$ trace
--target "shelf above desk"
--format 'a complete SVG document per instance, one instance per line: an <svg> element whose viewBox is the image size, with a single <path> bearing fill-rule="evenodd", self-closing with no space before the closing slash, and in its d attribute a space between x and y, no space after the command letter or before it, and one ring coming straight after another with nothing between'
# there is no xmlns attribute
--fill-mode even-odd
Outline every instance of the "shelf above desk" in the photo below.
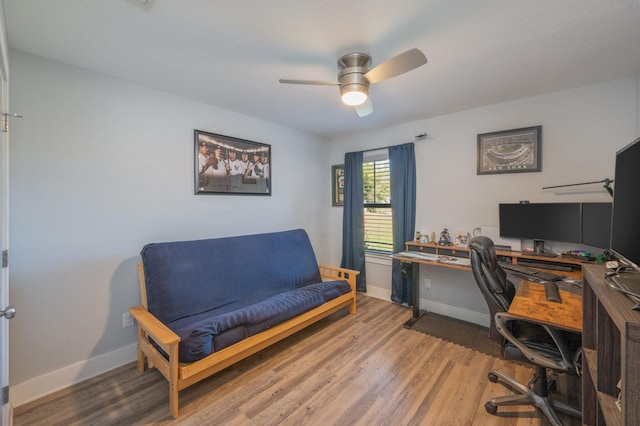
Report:
<svg viewBox="0 0 640 426"><path fill-rule="evenodd" d="M443 246L432 243L422 243L418 241L410 241L405 243L405 251L400 253L394 254L393 258L397 260L446 267L454 269L470 270L469 255L469 248L458 246ZM555 257L531 254L514 251L496 250L498 260L510 262L514 264L518 264L519 260L526 260L529 267L549 270L574 279L581 280L581 268L583 264L589 264L573 257L557 256ZM553 270L553 265L567 266L571 268L571 271L561 271Z"/></svg>

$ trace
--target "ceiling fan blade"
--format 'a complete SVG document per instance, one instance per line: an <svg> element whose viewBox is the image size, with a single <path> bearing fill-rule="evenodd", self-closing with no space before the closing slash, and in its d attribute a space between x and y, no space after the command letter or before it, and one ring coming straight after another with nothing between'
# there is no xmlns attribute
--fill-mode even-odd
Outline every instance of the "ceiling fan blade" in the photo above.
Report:
<svg viewBox="0 0 640 426"><path fill-rule="evenodd" d="M284 79L280 79L279 82L283 84L293 84L314 85L330 85L334 86L340 84L337 82L316 81L308 80L298 80Z"/></svg>
<svg viewBox="0 0 640 426"><path fill-rule="evenodd" d="M369 82L374 83L389 79L407 72L419 67L427 63L427 57L418 49L414 48L398 55L376 66L367 72L364 76Z"/></svg>
<svg viewBox="0 0 640 426"><path fill-rule="evenodd" d="M373 106L370 97L368 97L366 101L362 104L358 106L354 107L356 112L357 113L359 117L364 117L373 113Z"/></svg>

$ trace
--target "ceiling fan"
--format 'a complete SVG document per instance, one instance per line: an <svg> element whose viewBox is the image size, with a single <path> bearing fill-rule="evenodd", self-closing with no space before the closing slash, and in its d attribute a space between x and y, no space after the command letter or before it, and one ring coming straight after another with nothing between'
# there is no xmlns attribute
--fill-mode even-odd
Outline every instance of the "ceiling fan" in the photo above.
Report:
<svg viewBox="0 0 640 426"><path fill-rule="evenodd" d="M338 61L339 70L337 82L302 80L280 79L279 83L290 84L321 85L336 85L340 87L341 99L346 105L353 106L360 117L373 113L373 108L369 95L369 84L380 82L397 76L419 67L427 63L427 57L418 49L414 48L391 58L370 69L371 57L364 53L349 53L341 57Z"/></svg>

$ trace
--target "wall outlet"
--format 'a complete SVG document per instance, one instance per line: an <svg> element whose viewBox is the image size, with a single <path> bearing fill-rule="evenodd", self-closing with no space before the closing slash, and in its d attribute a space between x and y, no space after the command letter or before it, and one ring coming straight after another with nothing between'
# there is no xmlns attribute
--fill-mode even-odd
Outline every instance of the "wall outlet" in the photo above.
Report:
<svg viewBox="0 0 640 426"><path fill-rule="evenodd" d="M428 290L432 289L431 288L431 280L428 278L424 277L423 280L425 289Z"/></svg>
<svg viewBox="0 0 640 426"><path fill-rule="evenodd" d="M134 324L134 320L132 316L129 312L125 312L127 313L123 313L122 322L123 329L124 328L132 327Z"/></svg>

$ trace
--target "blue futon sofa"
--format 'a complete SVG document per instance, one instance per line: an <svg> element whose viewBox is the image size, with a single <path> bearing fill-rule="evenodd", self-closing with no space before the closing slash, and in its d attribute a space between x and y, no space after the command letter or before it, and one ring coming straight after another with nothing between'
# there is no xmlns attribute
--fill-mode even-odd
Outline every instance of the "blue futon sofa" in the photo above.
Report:
<svg viewBox="0 0 640 426"><path fill-rule="evenodd" d="M142 305L129 309L138 323L138 370L144 371L146 357L149 367L157 367L169 382L170 413L176 418L178 414L178 391L191 385L345 307L355 315L355 279L358 272L346 269L318 265L309 238L303 229L289 231L213 239L149 244L142 249L139 273Z"/></svg>

